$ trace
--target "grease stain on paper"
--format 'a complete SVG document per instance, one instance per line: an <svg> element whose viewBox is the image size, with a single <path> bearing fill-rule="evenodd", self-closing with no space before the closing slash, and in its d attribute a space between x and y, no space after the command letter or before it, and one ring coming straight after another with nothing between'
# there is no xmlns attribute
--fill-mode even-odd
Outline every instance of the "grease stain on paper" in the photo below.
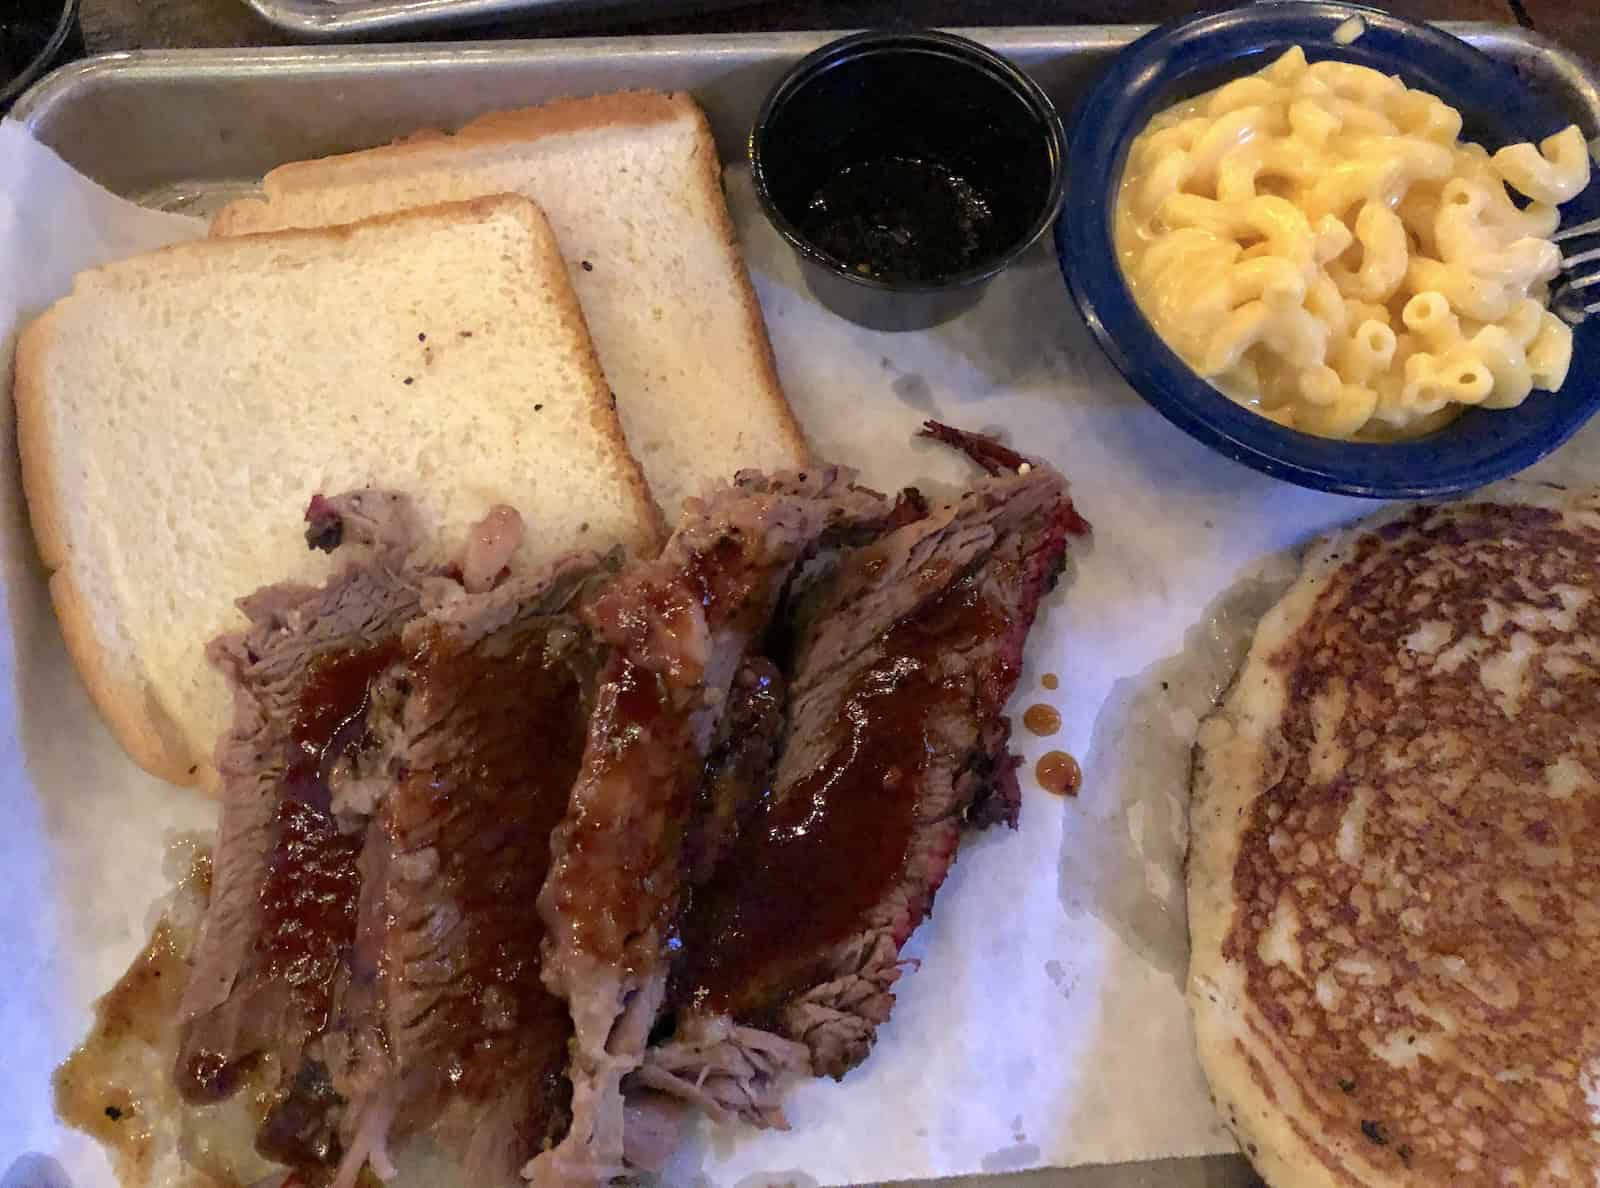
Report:
<svg viewBox="0 0 1600 1188"><path fill-rule="evenodd" d="M1060 992L1063 998L1070 999L1078 984L1078 977L1069 974L1063 964L1058 960L1053 958L1046 961L1044 965L1044 971L1054 987Z"/></svg>
<svg viewBox="0 0 1600 1188"><path fill-rule="evenodd" d="M738 1181L734 1188L818 1188L819 1182L814 1177L798 1171L784 1171L786 1172L755 1173Z"/></svg>
<svg viewBox="0 0 1600 1188"><path fill-rule="evenodd" d="M925 411L932 411L935 406L931 386L925 377L918 373L902 373L891 382L891 389L896 397L914 408Z"/></svg>
<svg viewBox="0 0 1600 1188"><path fill-rule="evenodd" d="M42 1153L30 1152L19 1156L0 1176L0 1188L72 1188L72 1182L64 1167L55 1159Z"/></svg>
<svg viewBox="0 0 1600 1188"><path fill-rule="evenodd" d="M1191 754L1199 724L1232 682L1261 618L1282 596L1298 572L1298 559L1284 554L1269 559L1215 600L1185 638L1182 652L1114 685L1095 721L1085 768L1097 774L1078 800L1080 812L1064 831L1059 880L1061 900L1072 917L1094 914L1142 959L1183 986L1187 968L1188 940L1182 868L1187 845L1187 815Z"/></svg>
<svg viewBox="0 0 1600 1188"><path fill-rule="evenodd" d="M980 1162L983 1173L994 1174L1025 1170L1038 1165L1041 1157L1040 1149L1036 1144L1020 1142L985 1155Z"/></svg>

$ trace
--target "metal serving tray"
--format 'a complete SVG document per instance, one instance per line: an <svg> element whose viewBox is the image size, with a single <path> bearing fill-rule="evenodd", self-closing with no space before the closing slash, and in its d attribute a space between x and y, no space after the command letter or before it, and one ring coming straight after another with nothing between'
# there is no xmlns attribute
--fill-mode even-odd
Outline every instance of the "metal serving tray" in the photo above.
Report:
<svg viewBox="0 0 1600 1188"><path fill-rule="evenodd" d="M534 21L542 17L640 8L638 0L244 0L265 20L296 35L316 39L335 39L407 33L510 19ZM730 6L741 0L649 0L649 12L658 16L666 12Z"/></svg>
<svg viewBox="0 0 1600 1188"><path fill-rule="evenodd" d="M772 82L795 60L837 34L787 33L451 44L136 52L90 58L56 71L20 99L12 114L78 169L121 195L163 206L186 194L199 196L256 182L266 170L284 162L380 144L423 127L452 128L489 109L538 103L557 97L630 87L691 90L706 109L725 160L740 159L753 115ZM1027 68L1069 119L1076 102L1109 56L1147 30L1145 26L1081 26L1050 29L968 30ZM1588 136L1600 134L1600 87L1579 58L1556 44L1512 25L1456 24L1445 27L1509 64L1583 125Z"/></svg>
<svg viewBox="0 0 1600 1188"><path fill-rule="evenodd" d="M792 62L836 34L798 33L475 44L125 53L94 58L61 69L23 96L12 114L74 167L120 195L161 208L205 212L224 200L255 189L264 172L284 162L380 144L423 127L451 128L484 111L627 87L691 90L707 110L725 162L740 159L755 111L771 84ZM1138 25L966 31L1013 58L1031 72L1067 115L1107 58L1146 30ZM1523 29L1489 24L1457 24L1444 27L1516 68L1525 80L1571 114L1590 138L1600 134L1600 86L1576 55ZM1259 1183L1240 1158L1205 1158L1033 1172L1004 1178L1005 1188L1242 1188ZM520 0L391 0L388 8L511 8ZM988 1177L944 1182L942 1188L991 1182ZM316 0L290 0L306 8Z"/></svg>

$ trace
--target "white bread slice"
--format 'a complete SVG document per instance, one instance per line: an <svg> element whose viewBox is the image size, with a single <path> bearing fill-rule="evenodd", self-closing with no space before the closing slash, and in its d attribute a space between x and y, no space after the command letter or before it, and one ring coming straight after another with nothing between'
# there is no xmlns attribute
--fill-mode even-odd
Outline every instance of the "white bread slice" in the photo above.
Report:
<svg viewBox="0 0 1600 1188"><path fill-rule="evenodd" d="M450 137L428 132L396 145L277 168L264 179L265 200L237 201L218 214L211 231L218 235L344 222L404 207L502 192L521 193L539 203L554 227L631 446L669 522L676 520L683 499L745 467L800 467L808 461L805 440L780 390L762 315L742 261L724 198L716 146L702 110L688 95L626 91L483 116Z"/></svg>
<svg viewBox="0 0 1600 1188"><path fill-rule="evenodd" d="M504 196L404 213L343 227L184 244L79 275L71 293L25 330L18 344L15 390L25 495L65 640L100 710L129 753L147 770L178 783L202 782L232 706L223 682L203 656L208 639L243 622L233 600L271 582L320 580L337 561L307 549L301 519L310 495L374 484L415 494L435 556L458 556L469 526L497 502L521 509L530 527L512 567L525 570L579 544L654 552L662 528L637 464L629 454L550 228L526 198Z"/></svg>

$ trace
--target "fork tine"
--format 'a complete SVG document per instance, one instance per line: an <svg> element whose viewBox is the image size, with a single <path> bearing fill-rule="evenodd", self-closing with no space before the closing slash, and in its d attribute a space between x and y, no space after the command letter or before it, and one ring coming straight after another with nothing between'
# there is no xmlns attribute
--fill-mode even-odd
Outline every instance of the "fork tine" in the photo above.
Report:
<svg viewBox="0 0 1600 1188"><path fill-rule="evenodd" d="M1561 261L1562 276L1551 294L1551 308L1562 320L1574 325L1600 314L1600 301L1580 305L1587 293L1582 292L1600 285L1600 268L1595 269L1590 275L1573 276L1574 268L1600 260L1600 246L1564 256ZM1555 242L1575 241L1588 236L1600 236L1600 217L1558 231L1550 237Z"/></svg>
<svg viewBox="0 0 1600 1188"><path fill-rule="evenodd" d="M1563 256L1561 265L1564 270L1568 270L1591 261L1600 260L1600 248L1596 248L1571 256Z"/></svg>
<svg viewBox="0 0 1600 1188"><path fill-rule="evenodd" d="M1600 314L1600 300L1585 305L1580 303L1580 296L1573 290L1580 289L1580 285L1572 283L1562 286L1551 293L1550 310L1563 321L1573 326L1579 325L1590 317Z"/></svg>
<svg viewBox="0 0 1600 1188"><path fill-rule="evenodd" d="M1600 217L1575 226L1559 230L1550 237L1553 242L1561 242L1591 234L1600 234Z"/></svg>

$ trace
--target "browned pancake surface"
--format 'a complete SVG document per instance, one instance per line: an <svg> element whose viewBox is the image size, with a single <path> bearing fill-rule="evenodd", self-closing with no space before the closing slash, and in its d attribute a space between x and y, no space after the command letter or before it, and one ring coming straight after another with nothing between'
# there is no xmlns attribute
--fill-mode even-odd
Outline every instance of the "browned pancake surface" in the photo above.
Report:
<svg viewBox="0 0 1600 1188"><path fill-rule="evenodd" d="M1417 1184L1600 1183L1600 572L1600 522L1545 499L1545 505L1486 503L1410 509L1329 547L1265 628L1226 707L1200 736L1191 909L1199 913L1191 990L1204 1059L1228 1118L1268 1174L1283 1182ZM1229 849L1225 883L1216 859Z"/></svg>

